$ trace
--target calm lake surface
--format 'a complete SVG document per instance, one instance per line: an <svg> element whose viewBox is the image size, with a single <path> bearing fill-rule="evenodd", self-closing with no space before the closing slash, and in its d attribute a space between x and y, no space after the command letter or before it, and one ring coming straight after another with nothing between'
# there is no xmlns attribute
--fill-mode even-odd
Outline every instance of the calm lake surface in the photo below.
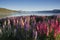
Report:
<svg viewBox="0 0 60 40"><path fill-rule="evenodd" d="M13 13L10 15L6 17L10 17L19 16L29 16L33 15L38 16L51 16L56 15L60 15L60 13Z"/></svg>

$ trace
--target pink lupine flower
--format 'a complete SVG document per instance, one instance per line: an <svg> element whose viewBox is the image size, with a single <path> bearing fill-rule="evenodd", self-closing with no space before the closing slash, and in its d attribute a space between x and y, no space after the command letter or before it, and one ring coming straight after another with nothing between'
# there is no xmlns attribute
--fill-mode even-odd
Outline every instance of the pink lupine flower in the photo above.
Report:
<svg viewBox="0 0 60 40"><path fill-rule="evenodd" d="M53 29L51 25L49 28L49 32L51 33Z"/></svg>
<svg viewBox="0 0 60 40"><path fill-rule="evenodd" d="M51 26L54 27L55 23L54 19L52 19L51 22Z"/></svg>
<svg viewBox="0 0 60 40"><path fill-rule="evenodd" d="M47 23L44 22L43 24L43 28L45 35L47 31Z"/></svg>
<svg viewBox="0 0 60 40"><path fill-rule="evenodd" d="M49 19L48 22L49 25L51 23Z"/></svg>
<svg viewBox="0 0 60 40"><path fill-rule="evenodd" d="M37 31L39 31L40 27L41 24L39 22L37 25Z"/></svg>
<svg viewBox="0 0 60 40"><path fill-rule="evenodd" d="M56 18L56 26L58 26L58 20Z"/></svg>
<svg viewBox="0 0 60 40"><path fill-rule="evenodd" d="M54 39L57 35L58 34L54 32Z"/></svg>
<svg viewBox="0 0 60 40"><path fill-rule="evenodd" d="M37 25L37 31L39 31L39 27Z"/></svg>
<svg viewBox="0 0 60 40"><path fill-rule="evenodd" d="M60 34L60 24L57 30L57 34Z"/></svg>
<svg viewBox="0 0 60 40"><path fill-rule="evenodd" d="M56 37L58 35L59 31L59 27L56 27L54 30L54 37Z"/></svg>
<svg viewBox="0 0 60 40"><path fill-rule="evenodd" d="M54 22L53 23L52 21L50 26L51 26L53 29L55 25Z"/></svg>
<svg viewBox="0 0 60 40"><path fill-rule="evenodd" d="M49 28L47 26L47 31L46 35L49 36Z"/></svg>

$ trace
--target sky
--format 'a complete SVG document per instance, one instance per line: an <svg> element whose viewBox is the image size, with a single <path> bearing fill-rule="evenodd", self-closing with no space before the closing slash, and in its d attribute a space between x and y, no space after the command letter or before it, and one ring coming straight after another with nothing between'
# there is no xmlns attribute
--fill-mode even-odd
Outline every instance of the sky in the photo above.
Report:
<svg viewBox="0 0 60 40"><path fill-rule="evenodd" d="M60 0L0 0L0 8L5 8L14 10L18 10L29 11L37 11L46 10L59 9L60 9Z"/></svg>

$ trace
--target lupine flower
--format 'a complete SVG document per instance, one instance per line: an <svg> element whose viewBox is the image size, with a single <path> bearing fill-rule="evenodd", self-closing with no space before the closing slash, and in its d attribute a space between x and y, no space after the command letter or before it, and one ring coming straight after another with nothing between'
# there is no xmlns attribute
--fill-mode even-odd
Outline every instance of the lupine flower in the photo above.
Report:
<svg viewBox="0 0 60 40"><path fill-rule="evenodd" d="M51 33L53 29L50 25L49 30L50 34Z"/></svg>
<svg viewBox="0 0 60 40"><path fill-rule="evenodd" d="M56 18L56 26L58 26L58 20Z"/></svg>
<svg viewBox="0 0 60 40"><path fill-rule="evenodd" d="M46 35L49 36L49 27L47 27L47 31Z"/></svg>
<svg viewBox="0 0 60 40"><path fill-rule="evenodd" d="M37 25L37 29L39 32L40 27L41 23L40 25L40 21Z"/></svg>
<svg viewBox="0 0 60 40"><path fill-rule="evenodd" d="M17 20L13 19L13 25L16 25L16 21Z"/></svg>
<svg viewBox="0 0 60 40"><path fill-rule="evenodd" d="M10 25L11 22L10 22L10 20L13 20L13 25L19 28L21 26L21 28L23 28L23 29L25 28L26 31L28 31L30 28L33 29L32 31L35 36L34 38L35 38L35 40L36 40L38 34L45 37L45 35L44 34L46 34L47 37L54 36L55 39L57 35L60 34L60 25L58 20L58 18L60 19L60 17L58 15L57 18L55 19L55 17L53 19L47 19L48 18L48 16L33 16L30 18L30 16L25 16L23 17L22 15L21 17L11 17L9 21L9 18L7 18L8 20L6 21L5 19L2 26L4 30L7 29L5 28L7 26L7 27L12 26L12 25ZM15 29L14 31L15 34L18 30ZM36 20L36 18L42 18L42 20L41 19ZM35 27L37 28L37 31L36 30L34 30ZM30 22L31 22L31 25L30 25ZM50 35L50 34L53 34L53 35ZM46 20L48 20L48 22ZM35 25L37 25L36 27ZM29 26L32 26L32 27ZM11 18L13 18L11 19ZM34 27L32 28L32 27ZM45 20L46 19L46 20ZM31 21L30 20L31 20ZM41 21L40 21L41 20ZM10 29L9 29L10 30Z"/></svg>
<svg viewBox="0 0 60 40"><path fill-rule="evenodd" d="M10 25L10 20L8 18L8 25Z"/></svg>
<svg viewBox="0 0 60 40"><path fill-rule="evenodd" d="M54 38L58 35L56 34L58 33L54 32Z"/></svg>
<svg viewBox="0 0 60 40"><path fill-rule="evenodd" d="M22 18L20 18L20 22L21 28L24 28L24 22Z"/></svg>
<svg viewBox="0 0 60 40"><path fill-rule="evenodd" d="M4 25L6 25L6 21L4 21Z"/></svg>

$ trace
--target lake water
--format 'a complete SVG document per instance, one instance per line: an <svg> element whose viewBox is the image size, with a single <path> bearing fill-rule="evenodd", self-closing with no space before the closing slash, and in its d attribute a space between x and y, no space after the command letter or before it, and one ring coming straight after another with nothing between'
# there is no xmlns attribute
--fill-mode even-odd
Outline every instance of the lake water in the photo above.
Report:
<svg viewBox="0 0 60 40"><path fill-rule="evenodd" d="M13 13L9 16L6 17L10 17L19 16L29 16L33 15L38 16L51 16L56 15L60 15L60 13Z"/></svg>

